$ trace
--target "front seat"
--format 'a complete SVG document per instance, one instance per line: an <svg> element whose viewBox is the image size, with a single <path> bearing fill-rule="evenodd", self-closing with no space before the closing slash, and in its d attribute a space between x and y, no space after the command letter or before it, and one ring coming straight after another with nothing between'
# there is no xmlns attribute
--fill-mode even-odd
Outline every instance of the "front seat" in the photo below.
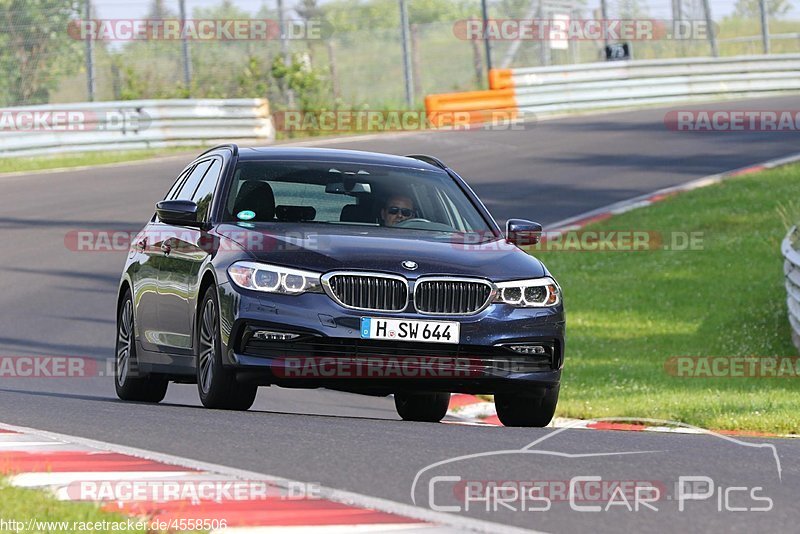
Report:
<svg viewBox="0 0 800 534"><path fill-rule="evenodd" d="M246 181L242 186L235 201L233 212L235 218L241 211L251 211L255 213L255 217L249 221L261 222L272 221L275 215L275 202L273 190L268 183L261 181Z"/></svg>
<svg viewBox="0 0 800 534"><path fill-rule="evenodd" d="M349 205L346 205L341 209L340 222L375 223L377 219L371 215L371 206L368 204L353 204Z"/></svg>

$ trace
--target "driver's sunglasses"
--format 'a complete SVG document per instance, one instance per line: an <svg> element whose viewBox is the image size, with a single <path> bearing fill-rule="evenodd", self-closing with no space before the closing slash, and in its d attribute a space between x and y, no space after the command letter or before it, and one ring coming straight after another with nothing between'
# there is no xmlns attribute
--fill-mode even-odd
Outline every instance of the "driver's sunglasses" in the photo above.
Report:
<svg viewBox="0 0 800 534"><path fill-rule="evenodd" d="M393 215L402 214L403 217L412 217L414 214L414 210L407 208L401 208L396 206L392 206L386 210L389 215Z"/></svg>

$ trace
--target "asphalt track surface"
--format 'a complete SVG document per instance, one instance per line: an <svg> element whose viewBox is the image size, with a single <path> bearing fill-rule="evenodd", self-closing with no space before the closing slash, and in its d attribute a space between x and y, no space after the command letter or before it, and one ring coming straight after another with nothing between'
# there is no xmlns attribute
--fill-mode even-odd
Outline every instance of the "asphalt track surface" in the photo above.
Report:
<svg viewBox="0 0 800 534"><path fill-rule="evenodd" d="M158 451L409 503L415 474L428 465L462 455L502 450L515 451L553 431L548 429L515 429L401 422L390 400L334 392L262 388L253 409L243 414L201 409L193 385L172 385L165 402L157 406L119 402L115 399L111 377L46 379L0 378L0 421ZM465 480L528 480L569 481L573 476L597 475L608 481L651 481L663 491L656 512L644 506L637 512L618 506L607 512L577 512L559 498L554 488L549 511L513 511L502 505L477 503L461 513L494 522L553 532L640 530L662 532L696 528L733 531L795 529L800 517L795 498L800 492L800 440L751 439L735 442L714 436L568 430L537 444L538 453L509 452L450 462L422 473L415 491L417 505L452 503L453 490L445 484L427 490L432 474L458 476ZM442 158L470 182L497 218L522 217L549 223L663 187L798 152L800 136L790 133L691 133L667 131L662 108L540 122L520 131L483 131L420 133L327 142L328 146L402 154L423 152ZM177 157L113 167L1 177L0 355L67 355L103 360L113 357L115 296L125 252L74 252L64 244L69 230L139 230L188 158ZM672 484L677 476L709 476L716 486L710 499L687 502L681 513ZM717 104L724 109L798 109L799 97ZM730 512L729 507L759 507L761 494L773 499L771 512ZM747 447L744 443L774 443L781 470L770 448ZM747 487L749 492L725 491L732 487ZM614 452L606 456L565 456ZM590 497L574 504L595 504ZM542 501L525 507L543 507Z"/></svg>

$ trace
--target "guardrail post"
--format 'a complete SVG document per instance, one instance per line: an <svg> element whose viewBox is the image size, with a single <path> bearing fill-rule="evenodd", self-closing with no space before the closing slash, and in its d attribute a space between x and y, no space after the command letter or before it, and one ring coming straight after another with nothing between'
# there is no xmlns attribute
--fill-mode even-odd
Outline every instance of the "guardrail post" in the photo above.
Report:
<svg viewBox="0 0 800 534"><path fill-rule="evenodd" d="M759 7L761 23L761 30L762 36L763 50L764 54L770 54L770 45L768 23L767 13L766 8L766 4L765 0L759 0Z"/></svg>
<svg viewBox="0 0 800 534"><path fill-rule="evenodd" d="M486 57L487 73L493 68L491 50L491 46L487 31L488 23L488 9L487 0L481 0L482 20L483 24L484 40L484 44Z"/></svg>
<svg viewBox="0 0 800 534"><path fill-rule="evenodd" d="M191 68L189 46L188 41L188 37L185 31L182 31L183 34L182 39L182 57L184 82L186 89L186 96L191 97ZM186 20L186 15L185 0L179 0L179 10L182 28L185 28Z"/></svg>
<svg viewBox="0 0 800 534"><path fill-rule="evenodd" d="M94 61L94 42L92 32L87 32L86 41L85 56L87 76L87 86L88 100L91 102L95 100L96 83ZM85 16L86 20L83 24L90 24L92 13L91 1L87 0L85 7Z"/></svg>
<svg viewBox="0 0 800 534"><path fill-rule="evenodd" d="M608 18L607 11L607 4L606 0L601 0L601 16L603 20L602 23L604 27L607 23ZM604 28L603 32L604 50L609 46L609 42L606 30Z"/></svg>
<svg viewBox="0 0 800 534"><path fill-rule="evenodd" d="M713 58L714 57L719 57L719 53L717 45L716 36L714 32L714 28L709 1L710 0L703 0L703 6L707 28L707 32Z"/></svg>
<svg viewBox="0 0 800 534"><path fill-rule="evenodd" d="M289 68L293 63L289 53L289 45L287 37L285 15L283 0L277 0L277 5L279 28L280 34L281 52L283 56L284 65ZM284 78L285 87L286 91L287 105L289 109L294 109L294 92L286 78Z"/></svg>
<svg viewBox="0 0 800 534"><path fill-rule="evenodd" d="M410 36L407 6L406 0L399 0L401 27L401 33L403 60L405 79L405 92L406 102L408 109L412 109L414 101L412 65L410 51Z"/></svg>

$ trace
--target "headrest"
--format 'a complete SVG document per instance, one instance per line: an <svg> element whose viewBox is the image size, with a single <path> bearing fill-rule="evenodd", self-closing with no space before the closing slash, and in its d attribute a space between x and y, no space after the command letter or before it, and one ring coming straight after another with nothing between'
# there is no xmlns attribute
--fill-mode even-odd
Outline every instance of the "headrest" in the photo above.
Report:
<svg viewBox="0 0 800 534"><path fill-rule="evenodd" d="M304 221L313 221L317 213L314 207L308 206L278 205L275 209L277 219L281 221L297 222Z"/></svg>
<svg viewBox="0 0 800 534"><path fill-rule="evenodd" d="M275 203L273 190L268 183L260 181L245 181L237 195L233 211L234 216L245 210L254 212L255 216L251 221L261 222L273 220L275 215Z"/></svg>
<svg viewBox="0 0 800 534"><path fill-rule="evenodd" d="M368 205L363 205L352 204L343 206L340 217L340 222L376 223L376 219L372 216Z"/></svg>

